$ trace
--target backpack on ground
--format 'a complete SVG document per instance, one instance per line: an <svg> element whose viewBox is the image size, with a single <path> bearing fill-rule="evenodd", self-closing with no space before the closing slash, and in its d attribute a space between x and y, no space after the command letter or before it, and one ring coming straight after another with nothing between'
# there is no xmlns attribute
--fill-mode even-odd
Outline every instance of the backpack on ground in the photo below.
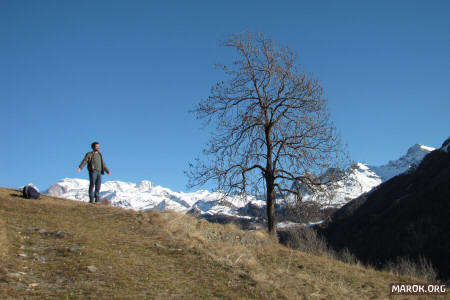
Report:
<svg viewBox="0 0 450 300"><path fill-rule="evenodd" d="M23 197L29 199L37 199L40 197L40 193L36 187L30 184L24 186L23 191Z"/></svg>

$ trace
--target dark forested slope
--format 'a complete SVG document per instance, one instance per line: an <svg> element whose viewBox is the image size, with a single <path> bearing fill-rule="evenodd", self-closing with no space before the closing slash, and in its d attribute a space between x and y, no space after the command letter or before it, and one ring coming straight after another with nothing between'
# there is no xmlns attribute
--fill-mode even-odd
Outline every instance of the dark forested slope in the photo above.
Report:
<svg viewBox="0 0 450 300"><path fill-rule="evenodd" d="M395 177L379 186L374 190L353 200L336 212L329 223L321 231L332 246L337 250L346 247L365 263L370 263L376 266L380 266L399 257L406 257L412 260L417 261L421 255L428 259L439 273L439 278L450 279L450 145L449 138L441 148L428 154L417 168L401 175Z"/></svg>

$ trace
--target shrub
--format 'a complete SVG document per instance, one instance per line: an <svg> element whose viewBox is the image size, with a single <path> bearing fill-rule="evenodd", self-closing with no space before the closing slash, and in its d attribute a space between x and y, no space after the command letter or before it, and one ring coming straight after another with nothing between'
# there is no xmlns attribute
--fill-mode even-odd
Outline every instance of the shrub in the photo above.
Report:
<svg viewBox="0 0 450 300"><path fill-rule="evenodd" d="M415 262L406 257L399 257L393 262L389 262L385 265L385 269L397 275L403 275L415 278L429 282L433 282L437 279L437 274L432 265L424 256L420 256L418 262Z"/></svg>
<svg viewBox="0 0 450 300"><path fill-rule="evenodd" d="M342 248L336 255L336 259L337 259L345 263L352 264L358 264L359 262L359 261L355 255L347 248Z"/></svg>
<svg viewBox="0 0 450 300"><path fill-rule="evenodd" d="M305 252L313 254L324 254L330 251L325 240L325 239L318 235L314 229L304 226L302 227L292 228L285 230L285 244L289 247Z"/></svg>

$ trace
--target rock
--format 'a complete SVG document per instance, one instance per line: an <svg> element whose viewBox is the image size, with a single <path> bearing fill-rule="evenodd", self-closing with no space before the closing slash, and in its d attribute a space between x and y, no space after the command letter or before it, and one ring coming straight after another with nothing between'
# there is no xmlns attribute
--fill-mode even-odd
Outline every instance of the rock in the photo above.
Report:
<svg viewBox="0 0 450 300"><path fill-rule="evenodd" d="M44 234L48 233L48 230L44 228L43 228L38 231L40 234Z"/></svg>
<svg viewBox="0 0 450 300"><path fill-rule="evenodd" d="M88 266L87 268L89 272L96 272L97 270L98 269L94 266Z"/></svg>
<svg viewBox="0 0 450 300"><path fill-rule="evenodd" d="M18 273L8 273L5 275L9 278L16 279L18 279L22 276Z"/></svg>
<svg viewBox="0 0 450 300"><path fill-rule="evenodd" d="M28 255L24 253L19 253L18 256L23 257L27 257Z"/></svg>
<svg viewBox="0 0 450 300"><path fill-rule="evenodd" d="M78 245L79 246L74 246L69 248L68 251L72 252L76 252L80 250L84 249L84 246Z"/></svg>
<svg viewBox="0 0 450 300"><path fill-rule="evenodd" d="M182 249L176 248L170 248L161 244L157 242L154 242L153 245L154 246L158 248L159 248L170 251L182 251Z"/></svg>
<svg viewBox="0 0 450 300"><path fill-rule="evenodd" d="M35 287L39 285L38 283L31 283L30 282L29 287Z"/></svg>
<svg viewBox="0 0 450 300"><path fill-rule="evenodd" d="M17 289L20 289L25 290L27 287L27 285L21 282L16 282L15 285Z"/></svg>
<svg viewBox="0 0 450 300"><path fill-rule="evenodd" d="M64 238L68 233L63 231L58 230L57 232L56 230L53 234L57 237L60 238Z"/></svg>
<svg viewBox="0 0 450 300"><path fill-rule="evenodd" d="M165 246L157 242L155 242L154 241L153 246L167 250L168 250L168 247Z"/></svg>
<svg viewBox="0 0 450 300"><path fill-rule="evenodd" d="M22 228L12 225L8 225L8 227L9 227L16 230L20 230Z"/></svg>
<svg viewBox="0 0 450 300"><path fill-rule="evenodd" d="M46 262L46 259L43 257L38 257L37 260L38 262L42 262L42 263Z"/></svg>
<svg viewBox="0 0 450 300"><path fill-rule="evenodd" d="M38 228L32 227L34 226L30 226L25 229L28 231L34 231Z"/></svg>

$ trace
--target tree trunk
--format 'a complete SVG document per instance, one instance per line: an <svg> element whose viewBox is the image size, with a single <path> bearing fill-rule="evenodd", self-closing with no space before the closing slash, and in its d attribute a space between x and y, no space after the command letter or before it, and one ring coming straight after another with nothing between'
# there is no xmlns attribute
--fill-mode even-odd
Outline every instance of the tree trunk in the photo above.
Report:
<svg viewBox="0 0 450 300"><path fill-rule="evenodd" d="M266 185L267 190L266 193L266 202L267 210L268 228L269 234L274 235L276 234L275 204L275 183L274 168L272 159L273 153L273 147L271 137L271 124L265 126L265 134L267 149L266 171L265 175ZM265 110L266 116L266 120L268 120L268 113L267 109Z"/></svg>
<svg viewBox="0 0 450 300"><path fill-rule="evenodd" d="M273 176L267 176L266 179L267 193L266 198L267 212L268 226L268 230L271 235L275 235L276 234L276 230L275 225L276 227L275 210L275 195L274 184L274 180Z"/></svg>

